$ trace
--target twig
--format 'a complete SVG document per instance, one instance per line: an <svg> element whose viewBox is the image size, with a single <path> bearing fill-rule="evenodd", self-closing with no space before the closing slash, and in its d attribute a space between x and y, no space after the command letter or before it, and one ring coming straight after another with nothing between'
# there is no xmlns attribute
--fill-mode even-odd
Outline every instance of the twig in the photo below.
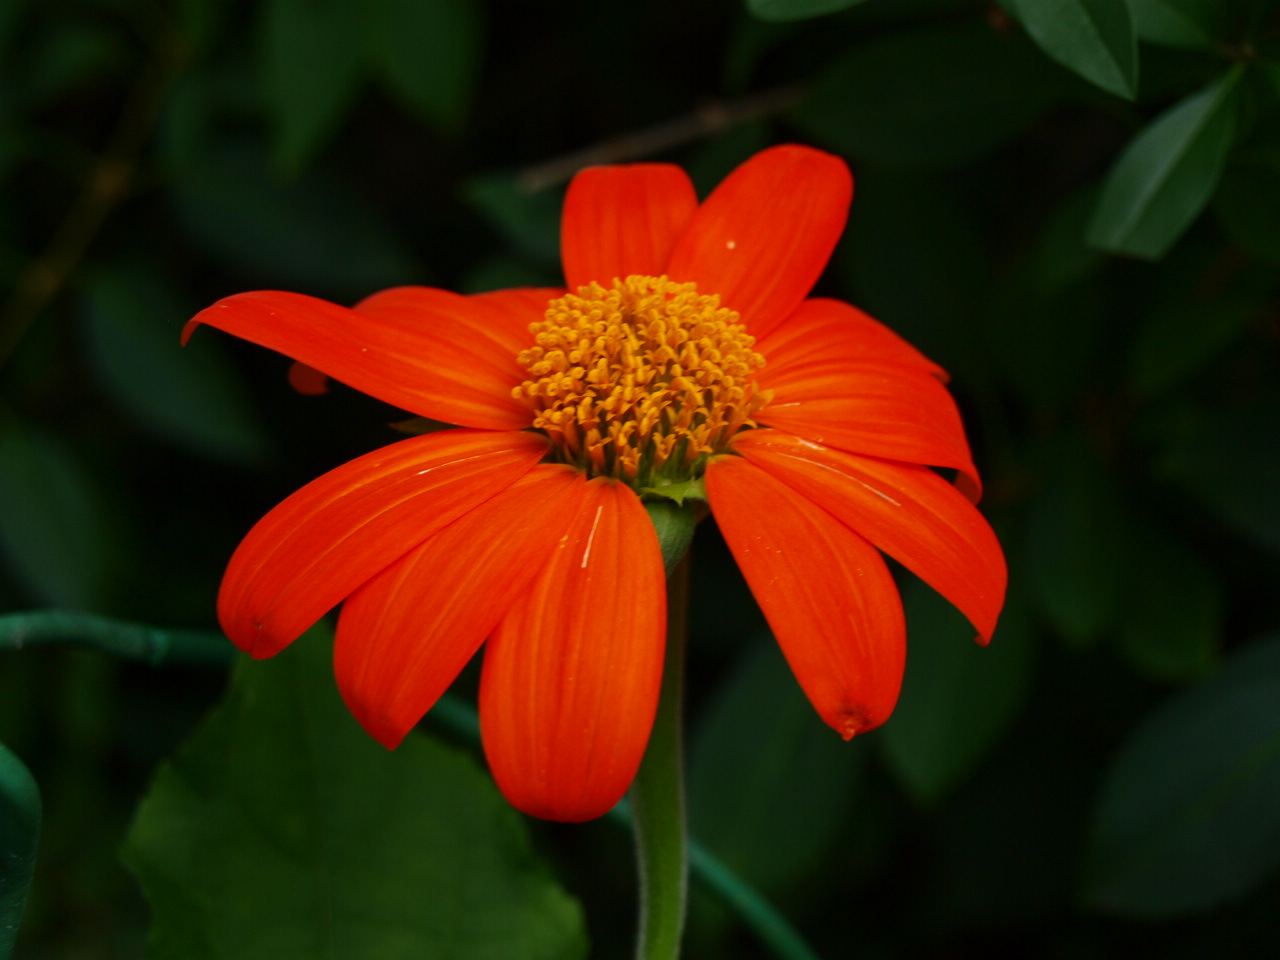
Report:
<svg viewBox="0 0 1280 960"><path fill-rule="evenodd" d="M195 630L167 630L90 613L50 609L0 615L0 650L17 650L27 646L55 643L82 643L116 655L142 660L154 665L165 663L215 664L230 662L233 649L229 641L218 632Z"/></svg>
<svg viewBox="0 0 1280 960"><path fill-rule="evenodd" d="M45 252L31 262L19 278L0 316L0 367L6 362L31 325L66 283L111 212L125 194L139 156L150 135L167 92L186 57L186 45L179 33L173 32L162 37L150 62L142 71L104 151L90 169L77 200L55 232Z"/></svg>
<svg viewBox="0 0 1280 960"><path fill-rule="evenodd" d="M532 194L568 181L579 170L588 166L634 161L721 132L730 128L778 114L796 105L802 99L803 91L798 86L787 86L726 103L712 101L691 114L601 142L587 148L527 168L516 175L517 187L525 193Z"/></svg>

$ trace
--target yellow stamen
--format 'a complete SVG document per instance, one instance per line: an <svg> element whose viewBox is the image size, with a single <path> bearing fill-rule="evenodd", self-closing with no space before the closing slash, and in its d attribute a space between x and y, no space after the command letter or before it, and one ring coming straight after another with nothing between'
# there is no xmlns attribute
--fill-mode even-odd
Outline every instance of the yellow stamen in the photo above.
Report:
<svg viewBox="0 0 1280 960"><path fill-rule="evenodd" d="M724 449L738 429L757 426L752 417L768 402L771 393L757 390L753 376L765 364L735 311L721 307L719 296L698 294L695 283L675 283L667 278L632 275L606 288L594 282L549 303L545 320L529 325L536 345L520 353L518 360L531 376L512 392L534 410L534 427L547 433L563 461L577 464L591 474L613 476L640 487L676 482L700 475L709 456Z"/></svg>

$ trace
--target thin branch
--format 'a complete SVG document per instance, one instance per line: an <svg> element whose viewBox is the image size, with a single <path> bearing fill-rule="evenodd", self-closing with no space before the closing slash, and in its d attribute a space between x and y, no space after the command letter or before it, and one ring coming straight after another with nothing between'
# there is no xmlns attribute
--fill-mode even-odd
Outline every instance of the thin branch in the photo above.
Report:
<svg viewBox="0 0 1280 960"><path fill-rule="evenodd" d="M48 644L81 643L116 655L145 661L153 665L168 663L216 664L230 662L234 650L229 641L218 632L197 630L167 630L90 613L52 609L0 615L0 651Z"/></svg>
<svg viewBox="0 0 1280 960"><path fill-rule="evenodd" d="M526 168L516 175L518 189L531 194L569 181L578 170L588 166L634 161L758 120L764 119L786 111L800 102L804 93L798 86L787 86L726 103L712 101L691 114L598 143L590 147Z"/></svg>

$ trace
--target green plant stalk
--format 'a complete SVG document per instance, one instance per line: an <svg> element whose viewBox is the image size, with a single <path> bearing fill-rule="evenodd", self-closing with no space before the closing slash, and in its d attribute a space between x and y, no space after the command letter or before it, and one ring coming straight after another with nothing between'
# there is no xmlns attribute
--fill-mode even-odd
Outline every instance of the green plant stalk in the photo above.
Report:
<svg viewBox="0 0 1280 960"><path fill-rule="evenodd" d="M674 960L678 959L687 903L688 853L683 775L682 734L683 681L690 564L688 553L678 563L668 580L667 643L659 704L648 746L630 793L640 882L640 913L636 960Z"/></svg>
<svg viewBox="0 0 1280 960"><path fill-rule="evenodd" d="M24 764L0 743L0 960L9 960L13 955L19 927L24 911L34 871L41 824L41 800L37 785Z"/></svg>

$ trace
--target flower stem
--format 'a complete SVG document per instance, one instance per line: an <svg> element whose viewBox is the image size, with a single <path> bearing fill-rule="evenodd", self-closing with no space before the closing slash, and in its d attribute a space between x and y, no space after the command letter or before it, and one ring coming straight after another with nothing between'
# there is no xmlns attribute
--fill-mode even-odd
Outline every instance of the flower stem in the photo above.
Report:
<svg viewBox="0 0 1280 960"><path fill-rule="evenodd" d="M677 960L686 910L688 865L682 754L682 709L686 627L689 584L689 554L684 555L668 579L668 624L666 653L659 704L650 740L631 792L640 885L640 911L636 960Z"/></svg>

